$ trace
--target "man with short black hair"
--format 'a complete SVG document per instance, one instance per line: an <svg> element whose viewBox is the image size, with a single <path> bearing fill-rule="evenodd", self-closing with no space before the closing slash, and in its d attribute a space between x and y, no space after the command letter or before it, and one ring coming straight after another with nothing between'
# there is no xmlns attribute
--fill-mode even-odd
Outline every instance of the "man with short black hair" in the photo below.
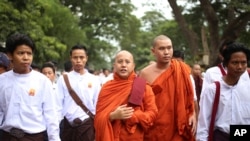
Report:
<svg viewBox="0 0 250 141"><path fill-rule="evenodd" d="M7 39L6 43L6 47L7 53L13 65L13 69L0 75L0 81L1 79L0 88L0 129L3 130L3 136L0 140L3 141L11 141L15 140L22 141L30 140L35 141L44 141L44 135L47 130L49 141L60 141L59 134L59 126L58 119L52 85L49 79L45 76L39 72L32 70L30 66L32 62L33 58L33 54L35 49L35 45L31 38L24 34L16 33L10 35Z"/></svg>
<svg viewBox="0 0 250 141"><path fill-rule="evenodd" d="M62 102L62 112L64 116L64 127L62 135L62 141L94 141L94 126L93 119L92 115L95 115L96 110L96 106L97 100L99 93L101 87L100 82L97 77L89 73L85 66L87 62L88 58L87 49L84 45L76 45L71 48L70 53L70 59L72 63L73 70L63 75L59 78L57 82L58 88L58 93ZM77 104L74 98L79 96L79 101ZM80 106L80 103L85 105L85 109ZM75 96L72 96L72 90L75 92ZM68 87L70 85L72 89ZM68 81L65 79L68 78Z"/></svg>
<svg viewBox="0 0 250 141"><path fill-rule="evenodd" d="M230 125L250 125L250 103L249 105L250 97L249 92L250 82L250 77L241 77L246 74L247 64L250 58L250 50L245 46L241 44L237 43L232 43L227 46L222 53L223 59L223 64L227 69L227 73L223 76L219 77L215 83L212 83L206 86L202 92L200 103L200 111L198 120L197 137L197 141L205 141L209 140L218 141L229 141ZM213 103L218 103L217 108L216 107ZM215 108L217 111L213 112ZM216 102L217 97L218 101Z"/></svg>

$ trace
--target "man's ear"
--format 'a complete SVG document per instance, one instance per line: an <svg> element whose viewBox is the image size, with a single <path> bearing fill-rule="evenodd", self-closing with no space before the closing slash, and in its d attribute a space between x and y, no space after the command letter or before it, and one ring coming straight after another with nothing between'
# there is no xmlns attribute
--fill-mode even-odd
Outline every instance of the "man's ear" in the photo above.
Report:
<svg viewBox="0 0 250 141"><path fill-rule="evenodd" d="M151 49L151 53L155 54L153 53L155 53L155 48L153 46Z"/></svg>

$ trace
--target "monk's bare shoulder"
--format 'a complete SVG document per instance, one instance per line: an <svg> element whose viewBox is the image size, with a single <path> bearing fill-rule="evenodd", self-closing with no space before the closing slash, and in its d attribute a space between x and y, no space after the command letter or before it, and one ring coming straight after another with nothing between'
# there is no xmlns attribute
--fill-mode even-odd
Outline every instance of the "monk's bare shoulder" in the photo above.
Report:
<svg viewBox="0 0 250 141"><path fill-rule="evenodd" d="M154 64L151 64L147 66L141 70L139 75L140 77L144 77L148 75L146 74L149 74L152 69L152 65Z"/></svg>
<svg viewBox="0 0 250 141"><path fill-rule="evenodd" d="M155 78L154 72L155 73L156 64L151 64L147 66L140 71L139 77L141 77L145 79L149 84L151 84Z"/></svg>

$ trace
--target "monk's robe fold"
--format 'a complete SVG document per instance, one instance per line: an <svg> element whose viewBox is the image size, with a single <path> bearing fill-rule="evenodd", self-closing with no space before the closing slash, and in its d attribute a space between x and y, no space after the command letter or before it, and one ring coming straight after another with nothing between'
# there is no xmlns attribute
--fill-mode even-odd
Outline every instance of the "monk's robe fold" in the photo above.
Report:
<svg viewBox="0 0 250 141"><path fill-rule="evenodd" d="M194 110L194 104L192 84L190 78L190 69L185 63L177 61L173 59L168 69L161 74L156 78L152 84L152 88L155 93L156 104L158 108L158 115L155 121L153 126L149 129L145 136L145 141L193 141L194 139L188 121L189 117L193 114Z"/></svg>
<svg viewBox="0 0 250 141"><path fill-rule="evenodd" d="M116 120L110 121L109 118L110 113L114 111L118 107L124 104L128 104L128 98L130 94L134 78L137 76L133 71L127 80L120 79L116 72L114 75L114 80L109 81L103 85L98 99L96 112L94 124L96 132L96 141L142 141L144 136L144 130L148 129L152 124L156 117L157 113L157 108L155 102L154 94L151 87L148 85L146 85L144 94L143 99L142 105L134 107L134 112L133 116L129 119L125 120Z"/></svg>

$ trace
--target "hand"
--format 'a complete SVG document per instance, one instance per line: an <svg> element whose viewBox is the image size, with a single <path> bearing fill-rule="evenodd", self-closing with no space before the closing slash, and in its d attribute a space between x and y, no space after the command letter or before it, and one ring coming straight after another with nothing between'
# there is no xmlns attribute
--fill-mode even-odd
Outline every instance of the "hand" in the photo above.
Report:
<svg viewBox="0 0 250 141"><path fill-rule="evenodd" d="M193 116L192 114L189 118L189 126L193 126L191 128L191 130L193 134L194 135L195 135L197 126L196 114L194 111Z"/></svg>
<svg viewBox="0 0 250 141"><path fill-rule="evenodd" d="M134 110L132 107L127 107L127 104L123 105L122 105L117 108L112 112L110 114L110 119L111 121L117 119L127 119L132 117Z"/></svg>

